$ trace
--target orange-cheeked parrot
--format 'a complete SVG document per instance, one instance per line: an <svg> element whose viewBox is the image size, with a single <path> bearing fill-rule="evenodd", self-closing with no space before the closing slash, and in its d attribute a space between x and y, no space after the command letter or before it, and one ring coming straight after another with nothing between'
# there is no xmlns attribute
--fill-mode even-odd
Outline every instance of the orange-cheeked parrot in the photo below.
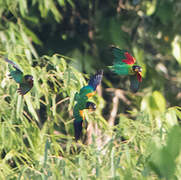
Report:
<svg viewBox="0 0 181 180"><path fill-rule="evenodd" d="M130 84L130 88L133 92L137 92L137 91L139 88L139 86L142 81L142 76L141 71L142 73L142 68L136 64L136 61L134 57L130 55L130 53L128 51L119 49L120 48L112 47L111 48L114 59L113 66L109 66L110 69L114 72L119 75L130 75L130 79L131 83Z"/></svg>
<svg viewBox="0 0 181 180"><path fill-rule="evenodd" d="M17 90L20 95L24 95L32 89L33 85L33 76L31 75L24 75L22 71L18 65L12 61L6 58L4 58L5 61L9 63L10 75L9 73L10 78L14 79L19 85L19 86L18 90Z"/></svg>
<svg viewBox="0 0 181 180"><path fill-rule="evenodd" d="M80 89L80 92L75 94L75 101L77 101L77 102L74 107L73 111L74 119L74 132L76 141L81 137L82 133L83 120L85 119L84 116L84 109L89 109L94 110L96 109L96 105L93 103L88 101L88 99L94 95L95 95L97 86L100 84L103 76L103 70L99 70L94 76L93 75L89 81L88 85Z"/></svg>

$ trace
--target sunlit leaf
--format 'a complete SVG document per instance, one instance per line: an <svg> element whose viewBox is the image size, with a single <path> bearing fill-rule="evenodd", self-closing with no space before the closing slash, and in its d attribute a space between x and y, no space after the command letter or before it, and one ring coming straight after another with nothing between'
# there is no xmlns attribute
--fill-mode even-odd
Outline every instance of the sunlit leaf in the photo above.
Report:
<svg viewBox="0 0 181 180"><path fill-rule="evenodd" d="M175 58L178 62L180 65L181 63L181 48L180 43L181 41L180 36L176 36L173 41L172 44L172 53Z"/></svg>

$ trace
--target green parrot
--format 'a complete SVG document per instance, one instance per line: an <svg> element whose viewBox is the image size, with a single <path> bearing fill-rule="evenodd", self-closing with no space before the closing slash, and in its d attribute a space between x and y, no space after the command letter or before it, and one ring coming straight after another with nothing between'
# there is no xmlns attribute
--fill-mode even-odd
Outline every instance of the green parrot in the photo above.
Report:
<svg viewBox="0 0 181 180"><path fill-rule="evenodd" d="M119 75L130 75L130 79L131 83L130 84L130 88L133 92L137 92L137 91L139 88L139 86L142 81L142 76L141 71L142 73L142 68L140 66L136 65L136 61L134 57L132 57L128 51L119 49L120 48L112 47L111 48L113 55L114 59L113 66L109 66L110 69L114 72Z"/></svg>
<svg viewBox="0 0 181 180"><path fill-rule="evenodd" d="M9 73L10 78L14 79L19 85L19 86L18 90L17 90L19 94L23 96L24 95L32 89L33 85L33 76L31 75L24 75L22 71L19 66L12 61L6 58L4 58L5 61L9 63L10 75ZM13 65L13 69L12 67Z"/></svg>
<svg viewBox="0 0 181 180"><path fill-rule="evenodd" d="M74 121L74 131L76 142L81 136L82 132L83 120L85 119L84 116L84 109L96 110L96 105L93 103L88 101L88 99L94 95L95 95L97 86L101 83L103 75L103 70L99 70L94 76L93 75L89 81L88 85L80 89L80 92L75 94L75 101L77 101L77 102L74 107L73 111Z"/></svg>

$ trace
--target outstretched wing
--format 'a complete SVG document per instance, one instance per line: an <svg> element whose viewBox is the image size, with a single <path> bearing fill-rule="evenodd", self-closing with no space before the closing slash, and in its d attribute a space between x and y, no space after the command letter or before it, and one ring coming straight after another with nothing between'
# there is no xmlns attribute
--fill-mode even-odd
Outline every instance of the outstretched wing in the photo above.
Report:
<svg viewBox="0 0 181 180"><path fill-rule="evenodd" d="M111 48L114 58L114 65L117 64L124 64L133 65L136 61L134 57L130 55L130 53L128 51L119 49L120 48L112 47Z"/></svg>
<svg viewBox="0 0 181 180"><path fill-rule="evenodd" d="M22 71L18 65L12 61L7 58L4 58L4 60L10 64L17 70L21 72L22 72Z"/></svg>
<svg viewBox="0 0 181 180"><path fill-rule="evenodd" d="M17 83L21 83L23 78L23 73L19 66L12 61L6 58L4 60L14 67L14 69L11 68L11 66L9 66L10 70L10 77L14 79Z"/></svg>
<svg viewBox="0 0 181 180"><path fill-rule="evenodd" d="M130 88L135 94L138 90L140 85L141 80L140 82L137 76L137 74L135 75L131 75L130 78Z"/></svg>
<svg viewBox="0 0 181 180"><path fill-rule="evenodd" d="M30 91L32 89L33 85L33 84L24 83L20 83L20 85L18 89L19 90L17 90L20 95L24 95Z"/></svg>
<svg viewBox="0 0 181 180"><path fill-rule="evenodd" d="M89 81L88 86L91 86L93 89L95 91L98 85L101 83L103 75L103 70L99 70L96 74L91 77Z"/></svg>

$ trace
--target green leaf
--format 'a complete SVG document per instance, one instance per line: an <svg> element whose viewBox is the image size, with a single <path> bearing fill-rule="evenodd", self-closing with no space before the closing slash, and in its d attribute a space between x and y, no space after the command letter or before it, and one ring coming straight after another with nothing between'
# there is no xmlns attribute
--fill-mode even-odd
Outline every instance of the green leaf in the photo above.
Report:
<svg viewBox="0 0 181 180"><path fill-rule="evenodd" d="M146 12L147 16L151 16L155 11L156 10L157 0L154 0L150 1L146 1L146 8L147 6Z"/></svg>
<svg viewBox="0 0 181 180"><path fill-rule="evenodd" d="M26 34L30 37L31 37L32 41L37 44L40 45L42 45L42 43L40 39L36 36L36 34L24 25L23 24L23 28Z"/></svg>
<svg viewBox="0 0 181 180"><path fill-rule="evenodd" d="M158 91L154 91L152 96L153 96L154 101L156 105L161 112L165 112L166 108L166 103L165 99L162 94Z"/></svg>
<svg viewBox="0 0 181 180"><path fill-rule="evenodd" d="M176 35L172 43L172 53L175 58L180 65L181 63L181 47L180 42L181 44L181 40L180 36L177 35L177 37Z"/></svg>
<svg viewBox="0 0 181 180"><path fill-rule="evenodd" d="M154 149L154 150L149 163L150 168L157 174L160 178L173 179L175 178L176 162L177 161L175 161L181 151L181 143L180 139L181 135L181 130L179 126L174 126L170 131L168 135L167 142L165 146L164 146L160 149Z"/></svg>

